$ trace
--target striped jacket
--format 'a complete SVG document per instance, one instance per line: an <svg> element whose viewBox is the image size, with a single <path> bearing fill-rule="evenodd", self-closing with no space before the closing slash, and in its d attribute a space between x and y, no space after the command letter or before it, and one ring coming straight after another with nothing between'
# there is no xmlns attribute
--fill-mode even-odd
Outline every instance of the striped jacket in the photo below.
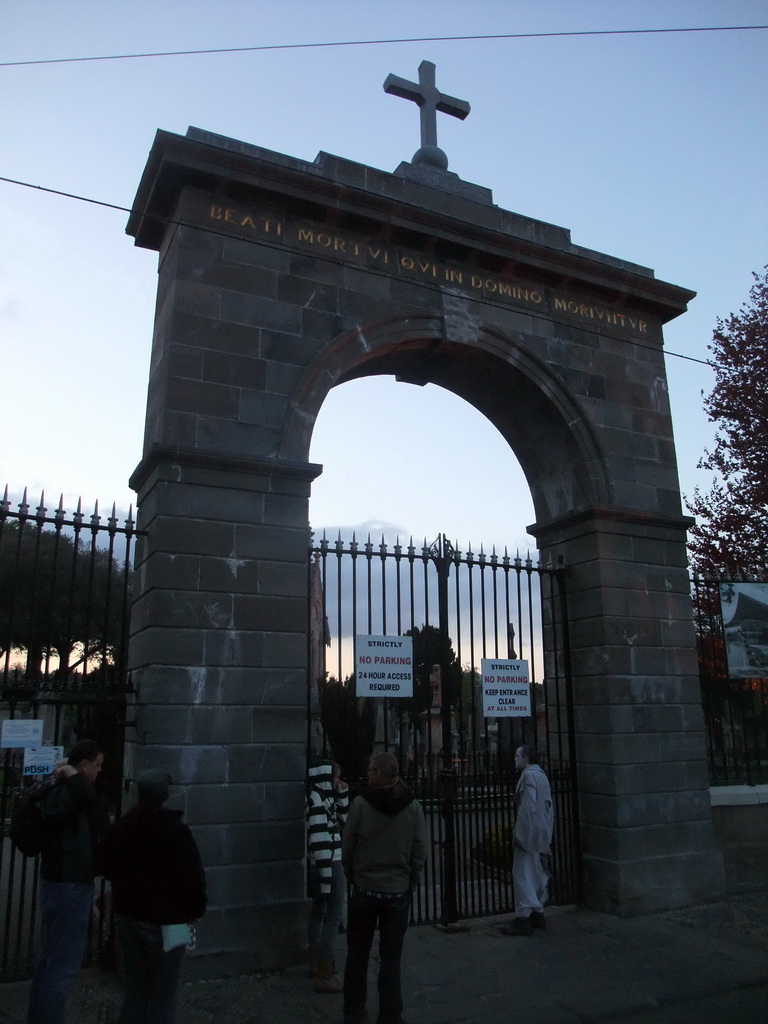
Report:
<svg viewBox="0 0 768 1024"><path fill-rule="evenodd" d="M332 862L341 860L341 832L347 817L348 805L348 786L342 782L334 792L333 785L333 762L327 761L309 769L309 788L307 796L307 837L309 857L318 870L321 894L328 895L331 890Z"/></svg>

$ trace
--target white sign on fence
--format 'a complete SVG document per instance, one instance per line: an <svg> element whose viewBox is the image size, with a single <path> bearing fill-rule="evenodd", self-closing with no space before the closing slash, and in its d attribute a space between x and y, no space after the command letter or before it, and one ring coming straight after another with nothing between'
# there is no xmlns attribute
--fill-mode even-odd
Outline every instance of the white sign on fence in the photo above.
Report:
<svg viewBox="0 0 768 1024"><path fill-rule="evenodd" d="M413 646L411 637L403 636L388 636L358 635L355 639L356 649L355 664L357 696L409 698L413 696Z"/></svg>
<svg viewBox="0 0 768 1024"><path fill-rule="evenodd" d="M481 659L482 684L483 688L483 717L531 717L531 699L528 661L524 660L492 659Z"/></svg>
<svg viewBox="0 0 768 1024"><path fill-rule="evenodd" d="M2 721L2 729L0 741L0 748L41 747L42 743L43 720L7 719Z"/></svg>
<svg viewBox="0 0 768 1024"><path fill-rule="evenodd" d="M25 748L24 756L23 775L40 778L51 774L57 760L63 758L64 752L63 746L48 746L50 747Z"/></svg>

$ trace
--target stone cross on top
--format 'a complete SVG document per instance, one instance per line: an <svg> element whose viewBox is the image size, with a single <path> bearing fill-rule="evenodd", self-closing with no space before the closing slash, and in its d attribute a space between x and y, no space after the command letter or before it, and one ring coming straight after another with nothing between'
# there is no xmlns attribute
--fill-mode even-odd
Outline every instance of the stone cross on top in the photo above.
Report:
<svg viewBox="0 0 768 1024"><path fill-rule="evenodd" d="M392 74L388 75L384 83L384 92L416 102L420 109L421 146L412 159L412 164L424 164L443 170L448 168L448 157L437 145L437 111L449 114L463 120L470 114L470 103L441 93L435 85L435 64L425 60L419 66L419 80L418 85Z"/></svg>

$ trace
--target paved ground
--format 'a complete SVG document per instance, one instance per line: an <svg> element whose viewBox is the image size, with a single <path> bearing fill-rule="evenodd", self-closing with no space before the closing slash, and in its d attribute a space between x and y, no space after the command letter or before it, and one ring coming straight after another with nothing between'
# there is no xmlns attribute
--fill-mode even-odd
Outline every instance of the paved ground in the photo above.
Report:
<svg viewBox="0 0 768 1024"><path fill-rule="evenodd" d="M730 902L625 921L577 908L547 910L548 929L525 938L504 938L496 927L502 919L477 919L452 933L428 926L411 929L406 940L404 967L405 1019L412 1024L591 1024L625 1020L640 1024L763 1024L768 1021L768 891L731 896ZM342 996L316 994L303 968L294 968L281 973L185 984L177 1017L178 1024L329 1024L341 1021ZM67 1024L115 1024L120 1003L120 988L115 975L83 971L68 1008ZM28 983L0 985L0 1024L19 1024L24 1021ZM368 994L372 1023L376 1021L375 962Z"/></svg>

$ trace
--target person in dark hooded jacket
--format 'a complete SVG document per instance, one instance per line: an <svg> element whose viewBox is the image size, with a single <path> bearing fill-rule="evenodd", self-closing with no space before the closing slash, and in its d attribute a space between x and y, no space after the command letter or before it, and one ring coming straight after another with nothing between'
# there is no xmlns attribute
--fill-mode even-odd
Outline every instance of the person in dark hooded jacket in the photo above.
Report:
<svg viewBox="0 0 768 1024"><path fill-rule="evenodd" d="M379 970L378 981L379 1007L378 1024L403 1024L400 962L412 893L418 885L426 858L425 820L421 806L399 778L397 761L393 754L386 752L371 756L368 771L368 789L351 804L342 840L342 864L351 886L347 933L348 945L344 979L344 1024L362 1024L366 1021L367 969L374 932L379 927Z"/></svg>
<svg viewBox="0 0 768 1024"><path fill-rule="evenodd" d="M190 829L181 820L182 812L162 806L169 795L170 776L161 771L149 770L137 776L138 803L113 825L103 843L103 874L111 881L116 932L124 969L126 989L118 1024L171 1024L175 1014L180 974L185 951L184 944L164 951L162 925L190 923L202 917L207 907L206 880L198 849Z"/></svg>

